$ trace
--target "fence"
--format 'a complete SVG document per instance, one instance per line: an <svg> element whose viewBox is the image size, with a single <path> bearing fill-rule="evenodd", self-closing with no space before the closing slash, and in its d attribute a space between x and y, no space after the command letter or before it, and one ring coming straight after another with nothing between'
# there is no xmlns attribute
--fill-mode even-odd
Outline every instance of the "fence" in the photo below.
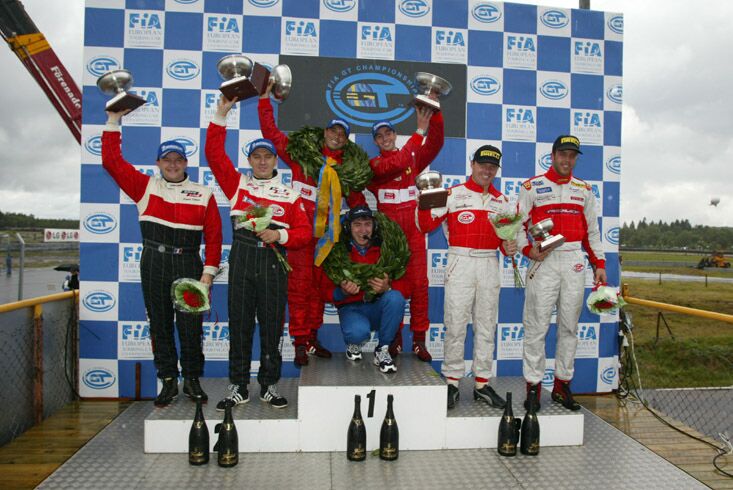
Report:
<svg viewBox="0 0 733 490"><path fill-rule="evenodd" d="M6 304L0 306L0 390L4 404L0 412L0 446L12 440L74 399L78 390L76 384L78 377L78 292L72 291Z"/></svg>
<svg viewBox="0 0 733 490"><path fill-rule="evenodd" d="M632 395L659 414L676 420L700 433L722 443L714 444L722 453L733 451L727 434L733 434L733 359L730 355L730 349L733 344L733 315L646 300L631 296L628 285L624 285L622 294L631 307L627 306L621 315L620 396ZM721 336L713 339L708 338L700 323L696 323L692 329L682 328L675 333L675 328L668 325L663 312L681 314L711 321L724 322L718 325ZM634 345L634 330L639 330L639 326L634 327L629 310L634 310L633 305L658 310L656 332L646 331L644 341ZM668 329L660 332L660 318ZM696 436L690 430L687 435Z"/></svg>

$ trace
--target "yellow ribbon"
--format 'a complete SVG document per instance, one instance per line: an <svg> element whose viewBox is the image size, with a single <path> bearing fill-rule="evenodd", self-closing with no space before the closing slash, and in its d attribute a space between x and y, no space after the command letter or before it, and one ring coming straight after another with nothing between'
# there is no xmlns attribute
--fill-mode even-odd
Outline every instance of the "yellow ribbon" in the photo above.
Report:
<svg viewBox="0 0 733 490"><path fill-rule="evenodd" d="M320 239L316 248L315 265L320 266L329 254L333 246L339 239L340 231L339 220L341 208L342 192L338 175L333 167L337 164L336 160L327 157L320 173L317 192L317 200L316 213L314 219L314 236Z"/></svg>

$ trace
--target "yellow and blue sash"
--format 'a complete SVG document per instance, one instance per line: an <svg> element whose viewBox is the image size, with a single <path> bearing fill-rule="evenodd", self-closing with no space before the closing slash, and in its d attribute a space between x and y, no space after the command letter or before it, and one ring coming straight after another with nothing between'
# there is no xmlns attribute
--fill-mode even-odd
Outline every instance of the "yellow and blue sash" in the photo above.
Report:
<svg viewBox="0 0 733 490"><path fill-rule="evenodd" d="M316 211L314 215L314 237L319 238L315 250L315 265L320 266L326 258L339 238L340 229L339 220L341 208L342 194L340 183L337 173L333 167L337 162L333 159L324 157L324 164L321 168L319 173L316 196Z"/></svg>

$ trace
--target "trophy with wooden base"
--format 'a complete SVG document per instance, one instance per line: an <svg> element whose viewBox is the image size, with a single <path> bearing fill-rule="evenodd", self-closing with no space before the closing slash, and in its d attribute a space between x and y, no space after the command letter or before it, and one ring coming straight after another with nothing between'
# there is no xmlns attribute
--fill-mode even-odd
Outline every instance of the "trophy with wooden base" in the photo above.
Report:
<svg viewBox="0 0 733 490"><path fill-rule="evenodd" d="M436 171L427 171L419 175L416 179L416 185L419 191L418 202L419 209L429 209L446 206L448 194L448 190L442 187L442 177L440 173Z"/></svg>
<svg viewBox="0 0 733 490"><path fill-rule="evenodd" d="M413 104L426 106L436 111L440 111L441 107L440 102L429 96L432 94L438 97L446 96L452 91L452 85L446 80L436 75L425 72L419 72L415 75L420 94L413 99Z"/></svg>
<svg viewBox="0 0 733 490"><path fill-rule="evenodd" d="M292 75L290 69L287 65L277 65L271 71L263 65L257 62L253 62L249 57L242 55L229 55L220 59L217 64L217 70L224 81L220 86L220 90L230 101L236 96L240 101L253 97L263 95L271 79L275 82L270 95L276 102L283 102L289 95L292 83Z"/></svg>
<svg viewBox="0 0 733 490"><path fill-rule="evenodd" d="M552 235L549 233L554 226L554 224L551 218L546 218L531 226L528 231L539 245L538 246L539 252L551 251L565 243L565 237L562 235Z"/></svg>
<svg viewBox="0 0 733 490"><path fill-rule="evenodd" d="M119 112L125 110L134 110L146 103L146 99L137 95L126 92L133 86L134 79L131 72L124 69L109 71L98 78L97 83L98 88L105 94L113 97L106 103L105 110L112 112Z"/></svg>

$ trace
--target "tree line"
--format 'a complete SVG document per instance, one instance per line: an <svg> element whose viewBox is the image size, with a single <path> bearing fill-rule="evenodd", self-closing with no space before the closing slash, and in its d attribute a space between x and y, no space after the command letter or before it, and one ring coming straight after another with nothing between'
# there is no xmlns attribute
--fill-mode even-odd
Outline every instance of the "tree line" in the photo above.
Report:
<svg viewBox="0 0 733 490"><path fill-rule="evenodd" d="M722 250L733 250L733 227L718 227L698 225L692 226L687 219L675 221L671 223L648 221L644 218L636 224L633 220L629 225L624 221L620 235L620 241L621 247L660 249L671 249Z"/></svg>
<svg viewBox="0 0 733 490"><path fill-rule="evenodd" d="M0 210L0 229L49 228L79 229L79 220L63 219L53 219L37 218L32 214L27 215L22 213L5 213Z"/></svg>

